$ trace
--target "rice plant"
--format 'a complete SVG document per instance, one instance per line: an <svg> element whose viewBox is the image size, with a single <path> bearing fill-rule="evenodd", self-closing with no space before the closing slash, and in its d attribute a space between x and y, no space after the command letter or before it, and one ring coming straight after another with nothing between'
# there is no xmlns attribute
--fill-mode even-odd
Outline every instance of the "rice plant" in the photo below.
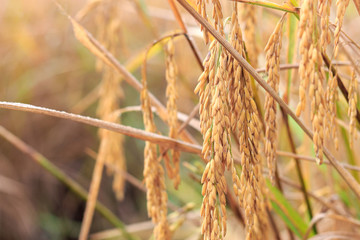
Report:
<svg viewBox="0 0 360 240"><path fill-rule="evenodd" d="M1 145L0 198L0 239L154 239L158 240L179 239L255 239L360 239L359 129L360 125L358 95L360 52L359 39L360 0L317 0L275 2L253 0L135 0L127 1L105 0L61 1L37 0L35 4L19 0L4 1L0 14L1 26L8 34L1 36L3 59L0 63L3 70L0 135L4 138Z"/></svg>

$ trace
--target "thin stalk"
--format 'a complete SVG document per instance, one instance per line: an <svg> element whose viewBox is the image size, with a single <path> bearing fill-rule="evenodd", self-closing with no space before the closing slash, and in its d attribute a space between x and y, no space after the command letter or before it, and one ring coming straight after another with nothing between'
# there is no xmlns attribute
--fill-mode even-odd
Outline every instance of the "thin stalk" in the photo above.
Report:
<svg viewBox="0 0 360 240"><path fill-rule="evenodd" d="M294 120L302 129L310 139L313 139L313 133L295 114L289 107L265 81L261 77L252 66L247 63L247 62L231 45L218 31L199 14L184 0L177 0L191 15L213 35L226 49L239 63L242 67L246 69L263 88L275 99L284 110L286 114L290 115ZM348 171L344 169L341 165L325 146L323 149L325 155L333 165L343 179L354 192L360 200L360 185Z"/></svg>
<svg viewBox="0 0 360 240"><path fill-rule="evenodd" d="M278 156L283 156L292 158L296 158L300 160L303 160L308 161L314 163L316 163L316 158L314 157L307 156L295 154L293 153L281 151L278 150L277 153ZM360 172L360 167L353 165L352 165L345 163L341 163L343 167L347 169L352 170L359 172ZM332 164L328 161L326 160L322 163L329 165L331 165Z"/></svg>
<svg viewBox="0 0 360 240"><path fill-rule="evenodd" d="M35 113L51 116L78 122L101 128L126 135L127 136L137 138L146 141L150 141L157 144L161 145L165 147L177 149L177 150L191 153L200 154L202 150L201 146L174 139L168 137L127 126L124 125L88 117L56 110L40 107L35 106L28 104L19 103L3 102L0 101L0 108L4 108L9 109Z"/></svg>
<svg viewBox="0 0 360 240"><path fill-rule="evenodd" d="M204 67L201 59L200 54L195 43L191 38L188 33L187 27L186 26L179 12L177 6L176 8L175 1L173 0L168 0L171 10L172 10L176 20L181 28L185 34L187 40L190 46L191 50L192 50L197 61L202 71L204 70Z"/></svg>
<svg viewBox="0 0 360 240"><path fill-rule="evenodd" d="M79 240L86 240L88 237L94 213L95 206L96 204L99 191L102 177L103 170L105 162L105 157L100 157L102 158L98 158L96 162L94 167L89 190L88 199L86 203L86 207L84 213L79 236ZM103 140L101 144L105 144Z"/></svg>
<svg viewBox="0 0 360 240"><path fill-rule="evenodd" d="M12 144L21 151L29 156L33 160L47 171L66 186L76 195L83 200L86 201L88 200L88 192L69 176L67 175L60 169L52 163L44 156L28 145L16 136L10 132L2 126L0 126L0 135ZM106 219L112 224L119 229L126 238L126 239L137 239L126 231L124 223L113 214L108 208L98 201L97 200L95 207L96 210Z"/></svg>
<svg viewBox="0 0 360 240"><path fill-rule="evenodd" d="M190 113L187 119L182 124L179 128L178 133L181 133L191 121L198 112L200 105L201 104L197 104Z"/></svg>
<svg viewBox="0 0 360 240"><path fill-rule="evenodd" d="M295 161L296 171L300 182L301 188L305 202L307 207L307 211L310 219L314 218L313 217L313 213L311 204L308 196L304 178L303 175L299 159L295 157L294 159ZM282 108L280 108L288 137L290 145L291 151L295 154L297 154L295 144L291 133L291 129L290 129L288 116L287 116ZM314 233L317 234L317 230L315 225L314 224L313 229Z"/></svg>

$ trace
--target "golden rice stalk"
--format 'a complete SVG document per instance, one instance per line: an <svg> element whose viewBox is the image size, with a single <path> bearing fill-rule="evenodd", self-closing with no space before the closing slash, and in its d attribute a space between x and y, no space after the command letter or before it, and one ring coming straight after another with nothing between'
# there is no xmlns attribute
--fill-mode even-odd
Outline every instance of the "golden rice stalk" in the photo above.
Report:
<svg viewBox="0 0 360 240"><path fill-rule="evenodd" d="M350 0L336 0L336 3L337 7L335 23L336 27L334 33L334 56L336 57L338 53L339 42L341 30L343 22L344 14L345 16L346 8L348 7Z"/></svg>
<svg viewBox="0 0 360 240"><path fill-rule="evenodd" d="M232 171L234 190L242 207L245 209L245 219L247 234L246 239L262 239L266 234L267 224L265 210L264 188L265 190L264 180L261 171L261 162L259 152L259 144L257 140L261 130L261 126L256 105L253 99L253 95L249 73L242 69L240 65L232 57L232 77L229 81L229 90L231 110L231 119L232 128L239 140L242 170L240 181L237 177L235 168L233 167ZM245 56L244 44L242 40L242 34L237 19L236 6L232 18L232 23L231 42L238 52Z"/></svg>
<svg viewBox="0 0 360 240"><path fill-rule="evenodd" d="M256 68L258 64L257 65L258 60L259 50L258 44L256 44L256 32L257 16L256 18L257 7L253 5L247 4L242 4L241 7L242 7L241 22L244 23L244 38L246 43L246 50L249 61L251 65L255 68Z"/></svg>
<svg viewBox="0 0 360 240"><path fill-rule="evenodd" d="M101 141L98 158L103 158L109 174L114 176L113 185L113 189L116 195L117 199L122 200L124 196L125 183L124 172L126 172L126 162L122 145L124 140L123 135L118 134L104 130L99 131ZM100 97L97 112L100 119L118 123L117 116L112 113L119 108L119 99L121 99L123 94L120 88L121 80L116 72L108 66L102 65L100 69L103 74L100 92ZM120 24L119 18L117 10L118 4L114 1L108 1L102 2L100 7L99 7L110 11L107 12L108 16L104 16L104 12L100 11L96 16L98 20L99 37L103 42L103 43L114 55L119 54L118 44L119 46L118 33L121 25ZM102 62L99 59L98 62Z"/></svg>
<svg viewBox="0 0 360 240"><path fill-rule="evenodd" d="M203 188L202 193L204 197L201 211L201 215L203 219L201 231L205 239L222 239L226 234L226 193L227 189L224 174L226 167L230 167L233 161L230 152L230 124L228 104L227 85L227 69L228 61L227 53L223 50L220 56L220 64L215 78L209 78L209 83L211 95L211 103L209 106L211 109L210 120L211 118L211 125L204 136L204 148L209 148L210 157L210 161L208 162L202 177Z"/></svg>
<svg viewBox="0 0 360 240"><path fill-rule="evenodd" d="M222 239L226 233L226 211L225 204L226 200L225 196L226 192L226 185L225 179L223 175L221 163L219 159L212 158L207 164L201 180L202 185L202 195L204 196L202 205L201 210L202 222L201 233L204 239L214 240L217 239ZM219 210L219 201L221 207Z"/></svg>
<svg viewBox="0 0 360 240"><path fill-rule="evenodd" d="M211 88L208 82L213 82L215 77L216 65L216 60L217 46L218 46L216 41L213 41L209 47L209 52L204 62L204 69L203 73L199 77L197 86L195 88L194 93L199 94L200 100L200 106L199 110L200 116L200 124L201 132L204 138L202 154L205 160L210 156L211 145L209 139L210 141L210 132L207 131L211 126L211 117L210 119L211 113Z"/></svg>
<svg viewBox="0 0 360 240"><path fill-rule="evenodd" d="M319 0L319 12L321 19L321 26L320 43L321 47L322 45L322 49L325 53L327 47L330 42L331 38L330 37L329 20L331 4L331 0Z"/></svg>
<svg viewBox="0 0 360 240"><path fill-rule="evenodd" d="M213 6L212 16L214 20L215 29L217 30L224 36L225 32L224 34L223 19L222 7L220 1L221 0L212 0Z"/></svg>
<svg viewBox="0 0 360 240"><path fill-rule="evenodd" d="M208 0L197 0L196 3L197 7L197 11L204 19L208 21L208 19L206 11L206 1ZM204 38L205 44L208 44L209 42L209 34L207 30L201 25L201 31L203 32L203 36Z"/></svg>
<svg viewBox="0 0 360 240"><path fill-rule="evenodd" d="M168 199L166 191L164 170L160 163L161 159L157 160L157 151L156 144L147 141L144 150L144 179L147 192L147 204L148 216L152 218L153 223L155 224L154 235L156 240L169 239L171 234L169 229L169 225L167 219L167 201ZM146 73L146 69L142 68L142 78L143 88L141 92L141 103L143 115L143 119L146 131L151 132L156 132L156 128L153 117L147 88Z"/></svg>
<svg viewBox="0 0 360 240"><path fill-rule="evenodd" d="M241 111L241 98L239 94L240 90L240 80L242 76L244 71L237 61L231 58L228 70L229 74L229 98L230 106L231 110L230 119L231 128L235 136L239 139L240 135L238 127L238 123L244 121L246 113L243 111ZM231 30L230 41L232 45L238 52L243 53L244 45L242 38L242 34L239 23L238 18L237 3L234 3L234 9L232 15ZM234 193L237 197L239 205L243 207L243 203L241 193L241 182L236 170L234 163L232 161L230 168L232 176L233 186Z"/></svg>
<svg viewBox="0 0 360 240"><path fill-rule="evenodd" d="M357 139L356 122L357 107L357 83L356 79L355 70L353 70L351 80L349 86L349 90L348 94L349 98L349 103L348 114L350 121L349 127L350 127L350 143L351 149L353 146L353 140L356 139Z"/></svg>
<svg viewBox="0 0 360 240"><path fill-rule="evenodd" d="M316 31L317 27L317 17L316 13L317 1L305 0L301 6L300 15L299 32L299 37L301 38L300 45L301 63L300 61L299 71L301 80L299 88L299 93L300 101L297 107L296 112L298 117L305 108L306 100L306 92L310 81L309 93L309 97L311 100L311 117L314 133L313 140L315 148L317 161L320 165L323 160L323 154L322 150L324 141L324 123L326 120L325 116L326 112L325 105L325 96L322 83L325 78L325 74L322 68L323 59L322 58L319 37L320 36L318 31Z"/></svg>
<svg viewBox="0 0 360 240"><path fill-rule="evenodd" d="M177 112L177 103L176 105L177 98L176 79L177 71L177 67L175 63L174 56L174 50L175 52L174 46L172 38L168 43L166 47L166 73L167 87L166 91L167 101L168 123L170 128L169 133L169 137L176 139L178 135ZM177 190L180 180L180 169L179 171L180 163L180 152L176 150L171 150L172 160L172 167L169 158L165 158L165 165L167 169L168 175L170 178L174 180L174 185Z"/></svg>
<svg viewBox="0 0 360 240"><path fill-rule="evenodd" d="M322 83L323 79L320 73L316 72L314 77L312 80L310 87L309 98L312 99L311 104L311 115L312 123L314 134L313 139L316 156L316 160L318 164L322 164L323 160L323 150L322 150L324 142L324 123L326 120L324 102L324 93Z"/></svg>
<svg viewBox="0 0 360 240"><path fill-rule="evenodd" d="M242 169L240 181L241 185L241 190L240 194L243 208L244 208L245 212L247 235L246 239L262 239L265 235L266 221L264 192L264 181L261 170L261 161L259 151L259 142L257 141L260 130L260 120L258 119L258 115L256 105L253 99L253 95L251 87L250 76L245 70L242 73L240 84L239 93L241 100L240 112L244 112L244 121L239 121L238 125L240 136L239 141L240 145L241 161Z"/></svg>
<svg viewBox="0 0 360 240"><path fill-rule="evenodd" d="M239 107L241 104L241 99L239 95L238 95L240 84L239 80L242 75L243 70L237 61L231 58L231 64L229 64L228 72L229 74L229 99L231 111L231 116L230 120L231 124L231 128L237 138L239 137L238 128L238 122L244 120L245 115ZM235 2L234 8L231 19L231 30L230 41L232 45L238 52L242 53L244 48L244 44L238 18L237 4Z"/></svg>
<svg viewBox="0 0 360 240"><path fill-rule="evenodd" d="M226 183L224 175L225 167L231 167L232 159L230 152L230 128L229 109L227 89L227 82L228 76L227 72L228 64L228 58L227 54L215 40L210 45L210 51L204 62L204 71L199 78L198 83L195 89L195 93L199 93L200 97L200 114L201 128L204 139L203 148L203 155L204 159L211 158L207 164L202 177L202 182L203 186L202 195L204 196L201 210L202 222L202 227L201 232L205 239L223 239L226 233ZM216 0L213 1L213 16L216 28L223 34L222 12L220 2ZM220 63L215 76L216 66L216 53L221 50Z"/></svg>
<svg viewBox="0 0 360 240"><path fill-rule="evenodd" d="M277 141L277 126L276 121L277 105L275 101L271 95L267 93L265 101L265 120L266 124L265 141L265 155L266 155L270 178L273 184L275 184L276 159ZM283 16L276 26L272 34L269 39L267 44L265 48L266 54L266 71L268 75L267 83L277 92L279 91L279 85L280 77L279 73L280 69L280 52L282 44L282 29L284 18Z"/></svg>
<svg viewBox="0 0 360 240"><path fill-rule="evenodd" d="M304 0L301 6L300 13L300 19L298 33L300 39L300 49L301 59L299 67L299 72L301 81L299 87L299 96L300 100L296 110L296 115L300 116L301 112L305 109L306 99L306 90L308 87L310 79L315 71L314 64L310 62L312 51L313 45L312 36L314 28L314 22L315 16L313 0Z"/></svg>
<svg viewBox="0 0 360 240"><path fill-rule="evenodd" d="M329 77L326 92L325 99L326 97L326 115L327 121L325 121L326 132L326 136L332 138L334 142L336 150L337 148L338 150L338 139L336 129L336 102L338 98L338 92L337 88L338 86L336 76L333 76L332 71L329 71Z"/></svg>
<svg viewBox="0 0 360 240"><path fill-rule="evenodd" d="M239 132L237 128L238 126L238 121L243 121L246 113L241 113L241 109L239 107L241 104L241 99L239 95L240 82L239 80L242 74L243 69L242 69L237 61L230 57L230 62L228 66L229 80L228 86L229 90L229 95L230 113L230 122L231 128L236 137L239 138ZM242 52L244 48L244 44L242 40L242 34L239 23L238 18L238 14L237 3L234 3L234 7L231 19L231 29L230 42L237 51ZM240 194L241 190L241 186L240 179L238 175L233 161L231 163L230 170L232 174L233 188L234 192L238 199L239 205L242 205L241 197Z"/></svg>
<svg viewBox="0 0 360 240"><path fill-rule="evenodd" d="M222 35L224 35L223 18L222 8L221 4L219 0L211 0L213 5L212 17L214 21L214 23L215 29L219 31ZM197 10L201 16L205 18L208 22L209 20L206 11L208 0L198 0L196 1L197 5ZM210 43L209 42L209 34L207 30L202 26L201 27L201 31L203 31L204 39L206 44Z"/></svg>

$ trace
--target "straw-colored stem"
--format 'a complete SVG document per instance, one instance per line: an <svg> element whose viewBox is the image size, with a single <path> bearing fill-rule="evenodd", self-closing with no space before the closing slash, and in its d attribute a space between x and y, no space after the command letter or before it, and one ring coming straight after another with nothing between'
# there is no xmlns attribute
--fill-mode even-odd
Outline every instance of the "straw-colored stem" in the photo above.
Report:
<svg viewBox="0 0 360 240"><path fill-rule="evenodd" d="M86 203L86 206L80 232L79 239L80 240L86 240L88 237L91 225L98 194L101 181L105 158L101 157L97 159L97 160L94 168L90 186L88 199Z"/></svg>
<svg viewBox="0 0 360 240"><path fill-rule="evenodd" d="M41 114L70 120L82 123L116 132L123 134L127 136L137 138L146 141L150 141L152 142L168 148L173 148L182 151L191 153L200 154L201 152L201 146L174 139L168 137L127 126L122 125L93 118L69 113L63 111L59 111L51 109L39 107L28 104L19 103L3 102L0 101L0 108L4 108L8 109L17 110Z"/></svg>

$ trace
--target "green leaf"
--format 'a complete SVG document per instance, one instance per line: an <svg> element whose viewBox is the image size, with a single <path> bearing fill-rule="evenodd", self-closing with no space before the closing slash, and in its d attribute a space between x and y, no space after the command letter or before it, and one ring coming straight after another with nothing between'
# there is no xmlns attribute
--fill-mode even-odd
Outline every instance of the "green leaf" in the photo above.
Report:
<svg viewBox="0 0 360 240"><path fill-rule="evenodd" d="M281 217L286 224L295 234L301 238L304 235L308 228L308 224L304 221L302 216L296 211L284 196L278 189L271 184L269 180L267 180L266 183L269 189L273 196L271 203L275 212Z"/></svg>

